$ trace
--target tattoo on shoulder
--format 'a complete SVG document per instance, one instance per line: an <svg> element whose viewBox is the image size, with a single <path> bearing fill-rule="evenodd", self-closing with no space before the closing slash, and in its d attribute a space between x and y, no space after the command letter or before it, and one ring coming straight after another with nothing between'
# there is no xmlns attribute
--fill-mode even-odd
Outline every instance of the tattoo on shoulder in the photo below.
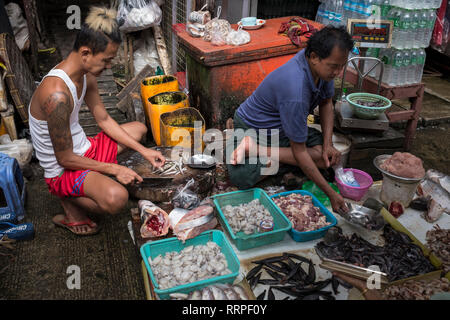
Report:
<svg viewBox="0 0 450 320"><path fill-rule="evenodd" d="M42 107L47 116L47 123L50 136L55 152L64 151L73 148L70 127L70 121L71 109L69 96L64 92L55 92L49 96Z"/></svg>

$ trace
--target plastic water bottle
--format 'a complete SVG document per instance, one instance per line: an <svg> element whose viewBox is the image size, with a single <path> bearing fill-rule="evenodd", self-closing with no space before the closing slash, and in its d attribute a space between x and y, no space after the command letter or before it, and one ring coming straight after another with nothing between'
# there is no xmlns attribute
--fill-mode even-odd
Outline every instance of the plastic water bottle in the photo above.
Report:
<svg viewBox="0 0 450 320"><path fill-rule="evenodd" d="M411 17L411 21L408 44L409 48L420 48L419 44L416 40L416 35L418 32L419 28L420 14L418 10L414 10L412 13Z"/></svg>
<svg viewBox="0 0 450 320"><path fill-rule="evenodd" d="M324 12L325 3L323 2L322 1L318 8L316 16L315 21L322 24L323 20Z"/></svg>
<svg viewBox="0 0 450 320"><path fill-rule="evenodd" d="M392 75L393 62L392 55L394 51L393 49L382 49L380 52L380 57L384 65L383 75L382 78L382 82L387 83L389 83Z"/></svg>
<svg viewBox="0 0 450 320"><path fill-rule="evenodd" d="M400 71L403 64L403 55L401 50L394 50L393 55L392 67L391 76L388 83L391 86L398 86L400 83Z"/></svg>
<svg viewBox="0 0 450 320"><path fill-rule="evenodd" d="M410 65L411 59L410 51L408 50L403 50L403 57L402 66L400 70L400 76L399 85L404 85L408 83L407 77L408 75L408 70Z"/></svg>
<svg viewBox="0 0 450 320"><path fill-rule="evenodd" d="M401 15L400 29L398 47L400 49L406 48L408 45L409 36L411 20L410 10L403 10L402 14Z"/></svg>
<svg viewBox="0 0 450 320"><path fill-rule="evenodd" d="M434 0L433 3L433 8L440 8L442 3L442 0Z"/></svg>
<svg viewBox="0 0 450 320"><path fill-rule="evenodd" d="M335 24L336 26L340 26L343 25L343 17L344 13L343 0L335 0Z"/></svg>
<svg viewBox="0 0 450 320"><path fill-rule="evenodd" d="M424 49L422 48L418 50L417 57L417 69L416 73L417 77L415 82L418 83L420 83L422 79L423 71L425 63L426 57L426 53Z"/></svg>
<svg viewBox="0 0 450 320"><path fill-rule="evenodd" d="M395 7L391 7L391 9L388 14L389 19L394 21L394 28L392 36L392 40L391 44L392 46L397 48L398 46L399 37L400 25L400 20L401 12L399 8Z"/></svg>
<svg viewBox="0 0 450 320"><path fill-rule="evenodd" d="M429 10L427 14L428 14L428 20L429 24L427 30L426 29L425 47L428 47L431 40L432 34L434 29L434 25L436 20L436 14L435 10Z"/></svg>
<svg viewBox="0 0 450 320"><path fill-rule="evenodd" d="M390 6L391 1L389 0L382 0L380 1L381 13L381 19L386 19L388 18L388 14L391 8L391 4Z"/></svg>
<svg viewBox="0 0 450 320"><path fill-rule="evenodd" d="M417 49L413 49L410 53L411 54L410 65L409 69L408 70L407 83L411 84L416 83L417 74L417 54L418 50Z"/></svg>
<svg viewBox="0 0 450 320"><path fill-rule="evenodd" d="M418 15L418 25L416 30L415 37L414 41L417 45L420 48L424 47L424 36L427 24L427 18L426 11L424 10L419 10L417 11Z"/></svg>

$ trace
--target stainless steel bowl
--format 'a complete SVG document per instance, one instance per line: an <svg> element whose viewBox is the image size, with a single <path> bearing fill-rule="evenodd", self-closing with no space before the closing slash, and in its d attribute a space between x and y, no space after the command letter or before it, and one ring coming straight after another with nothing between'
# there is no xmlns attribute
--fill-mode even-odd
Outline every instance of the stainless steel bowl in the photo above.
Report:
<svg viewBox="0 0 450 320"><path fill-rule="evenodd" d="M384 162L386 160L392 156L393 155L389 155L385 154L384 155L380 155L375 158L373 162L374 166L379 170L383 173L382 174L387 176L394 180L396 180L405 183L416 183L421 181L424 177L418 178L407 178L398 176L391 173L381 168L381 166Z"/></svg>

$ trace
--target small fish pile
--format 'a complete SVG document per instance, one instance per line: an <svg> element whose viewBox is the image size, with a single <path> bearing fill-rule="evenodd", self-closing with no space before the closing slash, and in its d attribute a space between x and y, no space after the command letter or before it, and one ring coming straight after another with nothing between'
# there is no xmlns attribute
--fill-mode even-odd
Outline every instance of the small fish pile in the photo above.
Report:
<svg viewBox="0 0 450 320"><path fill-rule="evenodd" d="M223 212L234 234L242 230L247 235L255 233L258 229L261 222L266 220L273 223L273 218L268 210L260 203L258 198L248 203L235 206L228 205L223 208Z"/></svg>
<svg viewBox="0 0 450 320"><path fill-rule="evenodd" d="M427 231L426 236L427 247L430 248L433 253L441 260L443 264L443 268L444 272L450 272L450 229L441 229L439 225L437 225L431 230Z"/></svg>
<svg viewBox="0 0 450 320"><path fill-rule="evenodd" d="M215 284L206 287L200 290L196 290L189 293L190 294L176 293L170 294L171 300L250 300L244 289L238 284L233 285L229 284Z"/></svg>
<svg viewBox="0 0 450 320"><path fill-rule="evenodd" d="M379 99L377 100L372 101L360 100L356 100L356 103L363 106L378 108L384 107L386 104L383 100Z"/></svg>
<svg viewBox="0 0 450 320"><path fill-rule="evenodd" d="M341 229L337 227L330 229L324 239L316 245L316 249L325 257L331 259L352 264L366 268L372 265L377 265L382 272L386 273L389 281L393 281L431 272L436 270L429 260L424 256L421 248L414 244L407 235L397 231L389 225L385 225L383 231L383 236L385 240L385 246L377 246L372 244L365 240L355 233L350 236L343 235Z"/></svg>
<svg viewBox="0 0 450 320"><path fill-rule="evenodd" d="M450 292L450 282L447 278L443 278L439 279L429 280L409 280L400 285L396 285L388 287L383 293L383 298L389 300L429 300L435 293L444 292Z"/></svg>
<svg viewBox="0 0 450 320"><path fill-rule="evenodd" d="M322 281L316 281L316 274L314 265L311 260L299 255L285 252L280 256L271 257L266 259L251 262L257 265L247 273L246 277L252 289L258 284L269 285L269 289L262 292L257 298L257 300L264 300L267 292L267 300L275 300L274 289L284 293L297 300L320 300L320 298L327 300L335 300L334 294L339 294L337 290L340 283L338 279L333 277ZM273 279L261 279L263 269ZM332 283L333 292L322 290ZM302 264L306 265L306 271L303 269Z"/></svg>
<svg viewBox="0 0 450 320"><path fill-rule="evenodd" d="M331 224L332 223L326 221L326 216L321 213L319 208L313 205L312 197L308 196L304 196L294 193L287 196L278 197L273 199L275 203L292 223L295 230L302 232L317 230Z"/></svg>
<svg viewBox="0 0 450 320"><path fill-rule="evenodd" d="M162 167L158 168L153 167L153 173L163 176L168 176L173 175L182 174L187 170L184 166L182 158L180 158L179 161L175 161L167 159Z"/></svg>
<svg viewBox="0 0 450 320"><path fill-rule="evenodd" d="M228 274L232 273L228 268L228 264L225 256L221 251L219 246L214 241L210 241L204 245L189 246L178 252L167 252L163 257L161 254L153 259L147 258L160 289L164 290L170 288L177 286Z"/></svg>

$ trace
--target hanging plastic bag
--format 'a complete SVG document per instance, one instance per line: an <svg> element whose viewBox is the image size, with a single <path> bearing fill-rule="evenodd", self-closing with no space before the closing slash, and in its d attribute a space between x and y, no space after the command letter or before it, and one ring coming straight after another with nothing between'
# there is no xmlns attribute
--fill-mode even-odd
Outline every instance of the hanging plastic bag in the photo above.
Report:
<svg viewBox="0 0 450 320"><path fill-rule="evenodd" d="M134 74L138 74L146 65L150 65L155 70L159 67L161 67L158 53L156 47L154 38L151 30L143 30L140 38L137 42L138 49L134 51L133 55L134 61Z"/></svg>
<svg viewBox="0 0 450 320"><path fill-rule="evenodd" d="M162 17L162 12L160 8L154 0L122 0L118 7L118 11L117 18L120 30L124 32L132 32L142 30L160 24Z"/></svg>
<svg viewBox="0 0 450 320"><path fill-rule="evenodd" d="M190 190L189 188L194 185L195 182L193 178L187 182L185 186L180 186L177 190L175 195L172 200L172 203L175 208L180 208L190 210L198 206L200 202L200 200L197 194Z"/></svg>
<svg viewBox="0 0 450 320"><path fill-rule="evenodd" d="M226 41L227 44L237 46L245 44L249 42L251 38L249 33L243 30L242 31L242 26L239 26L238 30L237 31L233 30L230 31L227 36Z"/></svg>
<svg viewBox="0 0 450 320"><path fill-rule="evenodd" d="M221 12L221 7L219 6L218 10L217 17L213 19L206 23L205 28L205 33L203 39L211 42L215 45L222 45L226 44L226 38L228 34L232 29L230 24L227 20L219 19ZM214 42L212 41L214 37Z"/></svg>

